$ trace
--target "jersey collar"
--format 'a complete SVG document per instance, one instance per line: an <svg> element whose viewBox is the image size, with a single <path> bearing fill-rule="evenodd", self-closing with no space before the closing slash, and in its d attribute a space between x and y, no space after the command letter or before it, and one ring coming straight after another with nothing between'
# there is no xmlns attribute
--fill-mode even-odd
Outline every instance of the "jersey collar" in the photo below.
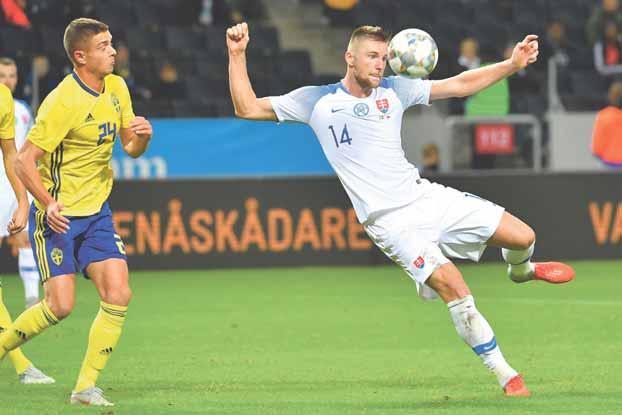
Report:
<svg viewBox="0 0 622 415"><path fill-rule="evenodd" d="M75 71L72 71L71 75L81 88L91 95L95 97L99 97L100 93L92 89L85 84L80 78ZM102 93L105 92L105 83L104 81L104 86L102 92Z"/></svg>

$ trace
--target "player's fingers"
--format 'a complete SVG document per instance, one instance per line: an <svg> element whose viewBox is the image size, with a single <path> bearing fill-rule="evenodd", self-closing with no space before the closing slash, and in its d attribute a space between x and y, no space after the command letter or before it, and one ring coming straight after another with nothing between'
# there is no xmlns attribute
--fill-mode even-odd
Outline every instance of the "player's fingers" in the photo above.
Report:
<svg viewBox="0 0 622 415"><path fill-rule="evenodd" d="M67 233L69 226L61 221L57 217L53 215L49 215L48 218L48 224L52 230L53 230L57 233Z"/></svg>
<svg viewBox="0 0 622 415"><path fill-rule="evenodd" d="M243 36L248 34L248 24L246 22L242 22L244 23L241 23L241 28Z"/></svg>
<svg viewBox="0 0 622 415"><path fill-rule="evenodd" d="M538 36L533 34L530 34L525 37L523 41L524 43L528 43L537 39L538 39Z"/></svg>

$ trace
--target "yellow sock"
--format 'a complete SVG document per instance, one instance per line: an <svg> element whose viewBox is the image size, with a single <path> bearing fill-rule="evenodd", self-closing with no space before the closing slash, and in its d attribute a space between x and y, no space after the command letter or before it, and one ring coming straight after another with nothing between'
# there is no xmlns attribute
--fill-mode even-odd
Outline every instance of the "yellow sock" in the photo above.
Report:
<svg viewBox="0 0 622 415"><path fill-rule="evenodd" d="M25 371L29 367L33 365L25 356L19 348L18 348L8 353L8 354L18 375ZM10 315L3 302L2 298L2 289L0 285L0 333L4 332L12 323Z"/></svg>
<svg viewBox="0 0 622 415"><path fill-rule="evenodd" d="M0 335L0 360L10 351L17 348L27 341L39 334L44 330L52 325L57 324L58 320L49 308L43 299L41 302L23 312L13 323L11 326Z"/></svg>
<svg viewBox="0 0 622 415"><path fill-rule="evenodd" d="M108 304L102 301L100 304L100 309L90 329L87 351L82 365L74 391L79 392L94 386L101 370L104 368L120 337L125 319L127 310L127 306L121 306Z"/></svg>

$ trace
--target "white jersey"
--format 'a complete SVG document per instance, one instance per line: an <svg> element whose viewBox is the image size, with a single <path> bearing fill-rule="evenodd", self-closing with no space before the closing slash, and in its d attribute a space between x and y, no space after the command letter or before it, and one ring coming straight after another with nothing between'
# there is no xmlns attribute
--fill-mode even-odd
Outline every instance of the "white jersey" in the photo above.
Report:
<svg viewBox="0 0 622 415"><path fill-rule="evenodd" d="M431 81L392 76L383 79L380 85L367 98L358 98L350 95L342 83L330 85L304 87L281 96L269 97L279 121L295 121L309 124L314 131L328 160L349 196L360 222L364 223L373 213L406 205L418 198L419 171L406 159L401 140L401 128L403 112L408 108L417 104L429 105Z"/></svg>
<svg viewBox="0 0 622 415"><path fill-rule="evenodd" d="M14 99L15 117L15 144L18 150L22 147L27 137L28 132L33 127L34 119L31 110L28 104L22 100ZM4 181L8 182L4 168L4 164L0 162L0 181Z"/></svg>

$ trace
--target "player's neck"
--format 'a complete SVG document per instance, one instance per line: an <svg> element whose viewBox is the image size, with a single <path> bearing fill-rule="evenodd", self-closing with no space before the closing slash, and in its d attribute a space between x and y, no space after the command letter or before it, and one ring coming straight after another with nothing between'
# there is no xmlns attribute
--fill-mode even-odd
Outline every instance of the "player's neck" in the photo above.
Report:
<svg viewBox="0 0 622 415"><path fill-rule="evenodd" d="M356 80L353 75L347 73L342 82L348 93L353 96L359 98L367 98L373 92L373 88L369 87L364 87L359 84Z"/></svg>
<svg viewBox="0 0 622 415"><path fill-rule="evenodd" d="M83 83L91 89L99 93L103 92L104 83L104 79L98 75L89 72L83 68L75 68L74 66L74 71L78 76Z"/></svg>

